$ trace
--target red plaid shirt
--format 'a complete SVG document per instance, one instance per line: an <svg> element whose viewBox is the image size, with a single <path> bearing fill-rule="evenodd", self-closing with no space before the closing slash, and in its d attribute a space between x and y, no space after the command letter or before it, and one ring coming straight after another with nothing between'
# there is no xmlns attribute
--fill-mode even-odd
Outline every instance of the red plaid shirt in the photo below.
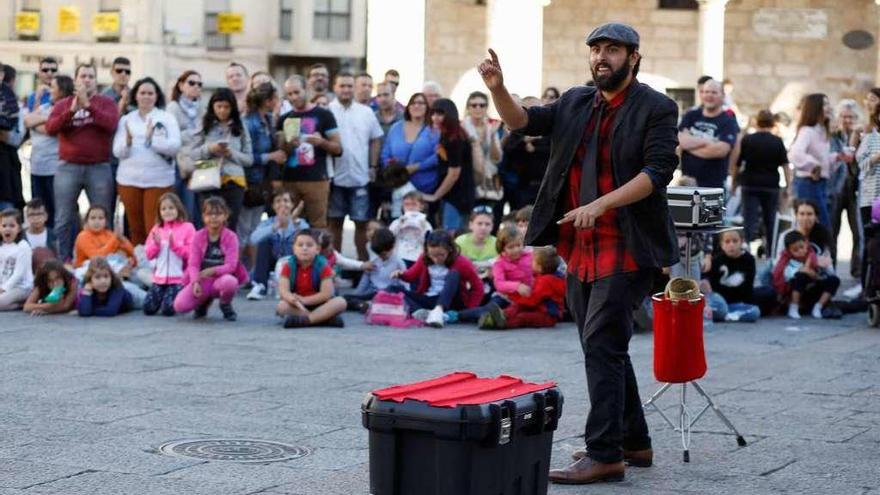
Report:
<svg viewBox="0 0 880 495"><path fill-rule="evenodd" d="M598 218L593 229L578 230L574 228L573 221L560 226L558 251L566 261L569 273L573 274L583 281L589 283L614 274L637 271L638 267L626 246L626 240L618 225L618 215L617 210L611 209ZM601 197L615 189L612 170L611 151L611 137L612 127L617 110L625 101L629 87L608 102L604 102L605 108L602 115L598 139L599 153L597 159L597 195ZM593 113L584 130L584 137L577 149L569 170L567 194L564 205L567 212L580 206L579 199L583 160L596 124L598 108L603 99L601 92L597 91L593 106Z"/></svg>

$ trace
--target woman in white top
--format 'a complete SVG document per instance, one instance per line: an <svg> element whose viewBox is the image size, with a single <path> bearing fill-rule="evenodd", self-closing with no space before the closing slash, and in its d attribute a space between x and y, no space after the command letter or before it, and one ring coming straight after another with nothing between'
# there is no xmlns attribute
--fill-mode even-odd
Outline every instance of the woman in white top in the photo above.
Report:
<svg viewBox="0 0 880 495"><path fill-rule="evenodd" d="M827 228L831 229L826 188L833 166L837 164L839 154L831 152L830 132L829 127L834 112L826 95L818 93L806 95L801 103L800 115L797 127L797 135L788 153L788 158L794 169L795 175L793 182L794 196L798 199L809 199L815 202L819 208L819 222Z"/></svg>
<svg viewBox="0 0 880 495"><path fill-rule="evenodd" d="M856 159L859 166L859 209L863 226L871 225L871 211L873 203L880 195L880 105L874 104L868 107L870 113L869 118L869 124L862 138L856 153ZM880 95L873 92L880 93L880 89L875 88L869 93L876 97Z"/></svg>
<svg viewBox="0 0 880 495"><path fill-rule="evenodd" d="M191 221L197 228L201 228L201 213L198 207L195 193L188 188L187 182L192 171L181 166L192 161L185 158L180 160L181 155L187 153L188 148L193 139L193 134L199 130L205 113L205 107L202 103L202 92L203 84L200 74L193 70L186 70L179 76L171 93L171 99L165 110L176 118L180 127L181 135L181 149L178 154L177 169L175 183L175 191L183 203Z"/></svg>
<svg viewBox="0 0 880 495"><path fill-rule="evenodd" d="M504 196L497 164L502 158L500 139L498 133L500 122L490 122L488 115L488 96L484 93L476 91L469 95L467 102L466 116L463 120L462 126L472 141L479 143L482 153L474 153L473 164L476 188L476 196L477 204L487 205L496 210L496 220L500 218L500 200Z"/></svg>
<svg viewBox="0 0 880 495"><path fill-rule="evenodd" d="M116 180L118 193L124 205L130 231L130 240L135 245L144 244L147 232L153 227L159 199L164 193L172 191L175 180L175 169L174 158L181 145L180 129L176 118L163 110L166 101L159 85L150 77L137 81L131 91L137 103L137 109L123 116L119 122L113 144L113 153L120 160Z"/></svg>

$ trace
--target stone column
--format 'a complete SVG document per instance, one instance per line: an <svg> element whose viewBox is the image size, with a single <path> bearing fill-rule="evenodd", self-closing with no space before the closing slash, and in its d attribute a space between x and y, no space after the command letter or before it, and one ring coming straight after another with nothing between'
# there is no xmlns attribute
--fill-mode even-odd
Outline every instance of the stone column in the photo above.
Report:
<svg viewBox="0 0 880 495"><path fill-rule="evenodd" d="M543 26L543 8L550 4L550 0L488 0L487 10L487 46L493 48L498 55L505 75L505 84L509 90L522 96L539 96L542 90Z"/></svg>
<svg viewBox="0 0 880 495"><path fill-rule="evenodd" d="M697 75L708 75L718 80L722 80L724 76L724 52L725 30L725 10L728 0L699 0L699 27Z"/></svg>
<svg viewBox="0 0 880 495"><path fill-rule="evenodd" d="M374 78L375 83L383 80L385 71L392 68L399 71L401 82L397 90L397 99L405 102L412 93L420 91L425 75L425 8L426 0L368 0L367 9L367 70Z"/></svg>

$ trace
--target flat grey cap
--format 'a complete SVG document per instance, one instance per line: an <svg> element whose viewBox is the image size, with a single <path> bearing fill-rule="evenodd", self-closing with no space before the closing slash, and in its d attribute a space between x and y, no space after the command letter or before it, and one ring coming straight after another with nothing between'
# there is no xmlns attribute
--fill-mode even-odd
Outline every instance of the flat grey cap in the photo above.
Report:
<svg viewBox="0 0 880 495"><path fill-rule="evenodd" d="M639 35L634 28L626 24L621 23L611 22L602 25L594 29L587 37L586 44L590 46L599 41L605 40L638 47L640 40Z"/></svg>

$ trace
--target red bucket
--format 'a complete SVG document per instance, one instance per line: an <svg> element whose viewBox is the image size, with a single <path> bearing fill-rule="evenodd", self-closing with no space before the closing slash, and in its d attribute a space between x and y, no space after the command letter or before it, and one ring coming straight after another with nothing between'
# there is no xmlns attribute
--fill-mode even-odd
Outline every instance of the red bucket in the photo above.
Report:
<svg viewBox="0 0 880 495"><path fill-rule="evenodd" d="M703 311L706 300L702 296L698 299L671 301L662 292L652 296L654 315L654 374L657 381L669 383L682 383L696 380L704 376L707 370L703 340Z"/></svg>

